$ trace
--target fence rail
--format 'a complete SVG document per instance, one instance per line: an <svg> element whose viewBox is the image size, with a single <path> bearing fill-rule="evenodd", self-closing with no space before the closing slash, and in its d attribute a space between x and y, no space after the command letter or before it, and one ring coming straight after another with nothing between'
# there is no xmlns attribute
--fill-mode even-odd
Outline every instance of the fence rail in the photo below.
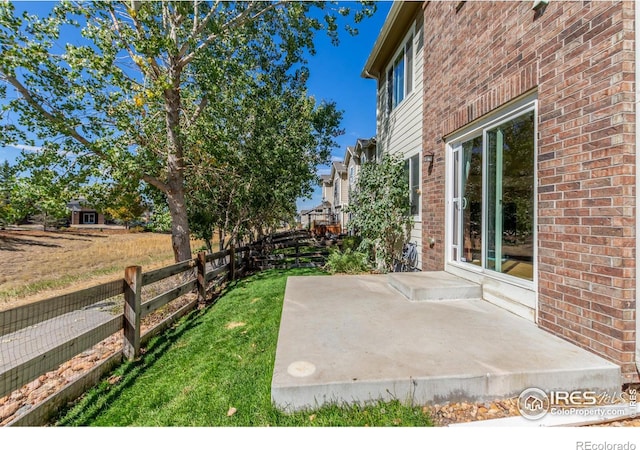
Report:
<svg viewBox="0 0 640 450"><path fill-rule="evenodd" d="M47 299L0 312L0 336L15 332L41 322L82 308L103 300L122 294L124 289L123 280L120 279L105 283L85 289ZM0 391L0 396L4 395Z"/></svg>
<svg viewBox="0 0 640 450"><path fill-rule="evenodd" d="M123 278L78 291L0 312L0 399L112 335L122 331L123 337L122 356L134 360L140 353L140 348L146 337L141 335L141 319L176 299L190 292L198 292L198 301L191 304L192 308L205 301L211 290L248 272L279 266L298 266L311 263L320 265L329 251L310 240L309 232L294 232L268 236L250 245L238 248L231 248L211 254L201 252L193 259L143 273L141 266L132 266L125 269ZM46 335L46 324L61 320L66 317L119 297L125 302L121 313L104 313L100 323L75 335L61 338ZM8 353L4 346L20 334L45 333L40 343L27 350L18 349ZM182 277L179 285L160 293L143 302L142 297L142 288L175 276ZM281 253L290 248L294 249L294 253ZM7 355L11 360L7 365Z"/></svg>

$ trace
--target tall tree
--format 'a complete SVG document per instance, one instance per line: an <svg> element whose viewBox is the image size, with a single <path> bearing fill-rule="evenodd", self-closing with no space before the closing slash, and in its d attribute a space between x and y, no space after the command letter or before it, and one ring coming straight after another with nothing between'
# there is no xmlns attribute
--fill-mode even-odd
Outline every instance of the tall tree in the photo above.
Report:
<svg viewBox="0 0 640 450"><path fill-rule="evenodd" d="M324 28L333 39L337 39L337 15L349 16L354 12L347 8L334 8L329 2L225 2L183 1L143 2L133 0L121 2L60 3L46 19L26 14L16 18L13 4L6 2L0 3L0 94L7 94L10 86L18 95L5 106L18 113L18 124L8 123L4 114L0 142L31 141L25 130L36 132L39 139L44 139L61 161L73 154L68 170L85 179L92 176L104 176L121 183L143 180L165 194L172 221L172 243L176 261L191 259L190 234L185 193L185 178L188 174L189 143L195 142L205 113L218 102L226 101L215 88L239 76L248 78L270 64L278 65L286 71L304 61L305 50L313 52L313 36ZM352 17L356 23L373 12L376 6L360 5ZM81 30L74 42L60 43L61 31L67 34L72 26ZM327 9L323 21L312 16L312 9ZM209 113L215 120L226 120Z"/></svg>
<svg viewBox="0 0 640 450"><path fill-rule="evenodd" d="M48 227L57 225L70 214L67 205L67 200L74 197L76 186L54 170L47 168L34 169L29 177L17 177L12 200L12 206L16 218L25 218L30 216L36 223L40 223L45 231Z"/></svg>
<svg viewBox="0 0 640 450"><path fill-rule="evenodd" d="M16 181L15 172L15 168L10 165L6 159L0 167L0 228L4 228L9 223L13 222L15 213L14 207L12 204L12 199L14 196L14 192Z"/></svg>
<svg viewBox="0 0 640 450"><path fill-rule="evenodd" d="M125 185L121 184L93 184L88 190L88 203L115 221L124 225L128 229L131 222L140 219L148 207L139 188L129 183Z"/></svg>
<svg viewBox="0 0 640 450"><path fill-rule="evenodd" d="M193 167L187 181L189 185L191 221L200 238L207 240L214 229L222 230L227 244L240 235L259 233L295 215L295 199L310 192L316 179L315 170L318 164L327 160L332 147L336 145L334 138L343 132L339 127L341 115L333 103L317 102L307 94L304 84L308 74L303 70L288 74L277 68L266 71L260 80L248 80L252 85L245 96L217 106L228 110L216 114L225 117L224 123L209 121L201 127L202 133L193 147L202 150L191 154L201 159L188 161Z"/></svg>

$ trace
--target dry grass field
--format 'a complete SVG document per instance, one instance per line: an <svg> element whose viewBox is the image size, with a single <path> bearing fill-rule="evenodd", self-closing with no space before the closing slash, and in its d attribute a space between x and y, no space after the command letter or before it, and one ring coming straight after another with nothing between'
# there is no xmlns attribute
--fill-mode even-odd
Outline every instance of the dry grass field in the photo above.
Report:
<svg viewBox="0 0 640 450"><path fill-rule="evenodd" d="M123 230L92 230L44 231L28 230L0 230L0 311L20 305L123 277L125 267L132 265L142 265L143 272L174 263L170 235L151 233L130 233ZM192 250L197 248L203 243L192 241Z"/></svg>

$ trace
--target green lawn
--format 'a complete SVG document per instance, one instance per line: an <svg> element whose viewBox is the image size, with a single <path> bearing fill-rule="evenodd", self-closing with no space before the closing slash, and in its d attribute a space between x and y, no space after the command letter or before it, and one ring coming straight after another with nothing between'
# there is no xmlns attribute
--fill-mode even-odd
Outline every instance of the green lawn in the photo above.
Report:
<svg viewBox="0 0 640 450"><path fill-rule="evenodd" d="M241 281L229 288L216 304L204 310L194 312L163 335L152 340L139 360L121 366L98 386L84 395L73 407L58 417L55 423L60 426L425 426L431 423L420 407L405 407L398 403L380 404L369 407L326 407L319 410L287 415L276 410L270 403L270 387L286 280L288 275L322 275L321 271L314 269L265 271ZM235 413L229 415L231 408L235 408Z"/></svg>

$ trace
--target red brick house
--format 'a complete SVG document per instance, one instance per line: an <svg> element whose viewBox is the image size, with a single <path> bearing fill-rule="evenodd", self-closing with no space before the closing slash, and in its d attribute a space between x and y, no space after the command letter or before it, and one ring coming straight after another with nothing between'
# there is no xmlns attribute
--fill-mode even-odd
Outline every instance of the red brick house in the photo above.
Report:
<svg viewBox="0 0 640 450"><path fill-rule="evenodd" d="M70 225L105 225L105 219L104 215L86 203L85 199L77 199L69 202L67 206L71 212L71 218Z"/></svg>
<svg viewBox="0 0 640 450"><path fill-rule="evenodd" d="M638 145L636 43L640 2L586 2L552 0L548 2L521 1L507 2L395 2L362 73L377 80L378 104L378 143L394 130L386 126L419 112L422 127L404 131L420 137L422 243L422 270L443 270L482 284L484 299L537 323L542 328L621 365L624 383L639 382L640 353L637 340L638 270ZM413 107L407 106L407 78L421 73L422 88Z"/></svg>

